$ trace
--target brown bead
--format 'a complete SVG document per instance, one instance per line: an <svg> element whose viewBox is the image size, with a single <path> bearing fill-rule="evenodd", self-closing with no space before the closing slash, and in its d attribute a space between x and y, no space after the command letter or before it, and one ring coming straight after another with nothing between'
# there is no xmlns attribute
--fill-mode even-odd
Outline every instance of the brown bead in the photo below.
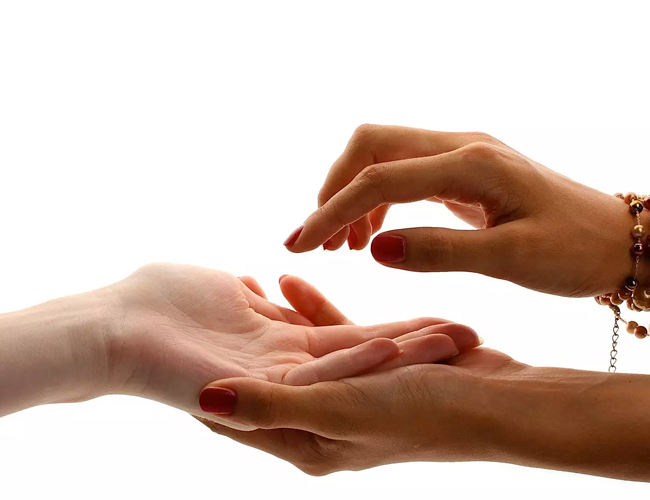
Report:
<svg viewBox="0 0 650 500"><path fill-rule="evenodd" d="M633 237L633 238L638 239L642 238L646 235L646 231L643 225L635 225L632 230L631 233Z"/></svg>
<svg viewBox="0 0 650 500"><path fill-rule="evenodd" d="M633 297L634 305L641 309L650 308L650 289L642 287L638 287L635 291Z"/></svg>
<svg viewBox="0 0 650 500"><path fill-rule="evenodd" d="M611 304L611 295L607 295L607 296L604 295L599 297L599 302L601 305L608 306Z"/></svg>
<svg viewBox="0 0 650 500"><path fill-rule="evenodd" d="M648 334L648 330L643 326L639 326L635 329L634 333L637 338L641 339L645 338Z"/></svg>
<svg viewBox="0 0 650 500"><path fill-rule="evenodd" d="M638 280L631 276L626 279L625 284L625 288L629 289L630 290L635 290L638 285Z"/></svg>
<svg viewBox="0 0 650 500"><path fill-rule="evenodd" d="M625 195L624 200L626 204L630 204L631 202L636 200L638 198L636 194L631 192Z"/></svg>
<svg viewBox="0 0 650 500"><path fill-rule="evenodd" d="M618 295L621 299L626 300L630 299L632 296L632 291L627 289L628 288L624 288L618 291Z"/></svg>
<svg viewBox="0 0 650 500"><path fill-rule="evenodd" d="M644 206L642 202L638 200L634 200L629 204L630 208L630 212L634 215L638 214L642 212L644 208Z"/></svg>
<svg viewBox="0 0 650 500"><path fill-rule="evenodd" d="M650 210L650 197L646 197L644 201L644 208L647 208L645 209Z"/></svg>
<svg viewBox="0 0 650 500"><path fill-rule="evenodd" d="M636 242L633 246L631 250L632 254L635 256L641 256L645 253L645 249L644 245L640 242Z"/></svg>
<svg viewBox="0 0 650 500"><path fill-rule="evenodd" d="M634 311L636 310L636 305L635 307L632 299L628 299L626 302L627 306L629 310Z"/></svg>
<svg viewBox="0 0 650 500"><path fill-rule="evenodd" d="M628 321L626 328L627 332L631 334L634 334L637 327L639 326L637 322L633 321Z"/></svg>
<svg viewBox="0 0 650 500"><path fill-rule="evenodd" d="M620 305L624 302L622 298L617 294L611 295L610 302L615 305Z"/></svg>

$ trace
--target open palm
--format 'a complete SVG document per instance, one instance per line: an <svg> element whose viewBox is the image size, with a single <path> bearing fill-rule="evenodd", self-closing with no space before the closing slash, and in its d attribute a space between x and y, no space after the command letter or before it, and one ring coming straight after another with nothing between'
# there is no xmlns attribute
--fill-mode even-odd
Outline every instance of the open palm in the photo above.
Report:
<svg viewBox="0 0 650 500"><path fill-rule="evenodd" d="M471 329L433 317L371 327L361 327L350 324L316 327L319 314L333 307L322 298L320 306L312 304L312 318L273 304L235 277L227 273L190 266L160 264L146 266L116 285L119 290L124 312L120 337L114 342L113 351L119 361L117 368L118 392L148 397L196 414L203 414L198 407L198 395L206 384L218 379L234 377L253 377L273 382L302 385L354 375L381 366L392 368L409 364L441 361L478 344L478 339ZM313 294L318 294L303 282L294 280L295 285L289 288L296 294L296 287L303 287Z"/></svg>

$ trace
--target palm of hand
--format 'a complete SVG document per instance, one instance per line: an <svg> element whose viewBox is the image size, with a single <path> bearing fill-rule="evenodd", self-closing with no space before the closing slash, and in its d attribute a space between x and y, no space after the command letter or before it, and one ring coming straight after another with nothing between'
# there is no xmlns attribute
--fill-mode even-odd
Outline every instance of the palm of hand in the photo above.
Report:
<svg viewBox="0 0 650 500"><path fill-rule="evenodd" d="M371 327L352 326L339 312L312 288L302 291L315 322L332 326L316 326L308 319L295 311L274 305L233 276L226 273L196 267L176 265L152 265L141 269L115 286L123 304L122 334L113 341L112 351L119 363L112 371L114 391L151 398L193 413L198 412L198 394L205 385L215 380L234 377L250 377L293 385L306 385L319 381L348 377L373 369L389 369L410 364L437 362L478 344L478 338L472 329L435 318L426 318ZM336 320L332 322L319 311L327 308Z"/></svg>
<svg viewBox="0 0 650 500"><path fill-rule="evenodd" d="M127 287L132 311L125 319L127 337L120 347L128 352L127 359L132 359L126 392L134 394L164 394L173 386L178 394L185 393L192 408L196 403L196 391L212 380L238 376L251 376L279 383L291 369L316 358L309 350L309 335L315 334L308 320L294 312L274 305L250 291L239 279L226 273L185 266L152 266L144 267L122 283ZM183 373L183 380L179 380L178 373Z"/></svg>

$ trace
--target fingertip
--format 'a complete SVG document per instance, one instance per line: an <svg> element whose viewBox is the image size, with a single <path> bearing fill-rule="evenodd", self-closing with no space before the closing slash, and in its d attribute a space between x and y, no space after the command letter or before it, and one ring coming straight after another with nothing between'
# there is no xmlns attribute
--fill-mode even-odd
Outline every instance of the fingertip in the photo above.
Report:
<svg viewBox="0 0 650 500"><path fill-rule="evenodd" d="M304 228L304 225L301 225L292 232L283 243L286 248L290 251L292 251Z"/></svg>
<svg viewBox="0 0 650 500"><path fill-rule="evenodd" d="M372 344L373 347L379 351L386 354L387 356L392 355L398 355L401 349L397 343L393 339L385 338L377 338L369 341L368 340L368 344Z"/></svg>
<svg viewBox="0 0 650 500"><path fill-rule="evenodd" d="M212 386L206 386L201 392L199 398L199 405L202 411L216 415L230 415L234 412L237 400L237 394L234 390L222 387Z"/></svg>

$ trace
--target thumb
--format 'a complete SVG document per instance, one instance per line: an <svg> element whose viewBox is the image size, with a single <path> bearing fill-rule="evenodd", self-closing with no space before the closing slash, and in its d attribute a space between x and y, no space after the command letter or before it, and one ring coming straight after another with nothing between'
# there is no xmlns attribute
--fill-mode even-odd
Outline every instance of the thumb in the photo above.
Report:
<svg viewBox="0 0 650 500"><path fill-rule="evenodd" d="M220 380L206 386L202 391L199 398L199 404L203 412L212 417L216 416L227 424L231 423L238 427L260 429L292 428L316 433L321 430L322 422L318 421L318 414L322 413L324 406L322 394L315 394L321 391L313 386L297 387L273 383L253 378L233 378Z"/></svg>
<svg viewBox="0 0 650 500"><path fill-rule="evenodd" d="M374 238L371 247L372 256L380 263L389 267L420 272L463 271L479 273L498 278L504 277L506 272L513 267L513 260L515 256L515 242L511 235L514 233L513 228L504 225L482 230L454 230L443 228L415 228L396 230L383 233Z"/></svg>

